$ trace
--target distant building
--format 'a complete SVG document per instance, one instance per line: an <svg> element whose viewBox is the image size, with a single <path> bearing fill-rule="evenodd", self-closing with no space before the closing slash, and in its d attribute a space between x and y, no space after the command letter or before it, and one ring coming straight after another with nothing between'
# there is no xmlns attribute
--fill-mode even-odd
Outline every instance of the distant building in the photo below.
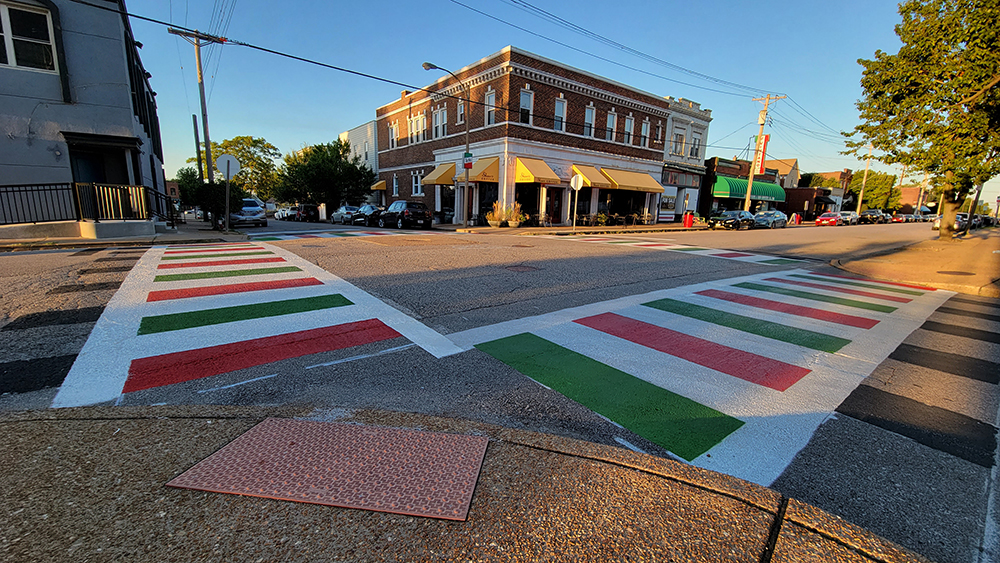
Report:
<svg viewBox="0 0 1000 563"><path fill-rule="evenodd" d="M161 139L153 90L139 56L140 44L134 39L127 16L83 3L65 0L0 1L0 135L0 185L54 184L76 182L142 185L164 192ZM99 2L125 13L124 0Z"/></svg>
<svg viewBox="0 0 1000 563"><path fill-rule="evenodd" d="M373 172L378 173L378 159L376 121L369 121L369 122L344 132L339 135L339 139L350 144L352 157L357 156L361 158L362 162L368 166Z"/></svg>
<svg viewBox="0 0 1000 563"><path fill-rule="evenodd" d="M386 192L386 203L400 199L421 201L434 211L437 222L482 222L495 201L504 206L519 203L529 222L571 224L574 208L581 221L639 218L673 220L678 192L701 183L703 153L712 113L693 102L657 96L510 46L455 71L458 81L446 72L424 90L415 92L403 91L398 99L376 109L379 181L373 189ZM469 194L463 194L466 125L470 128L471 161ZM579 173L585 186L577 194L569 187L570 179ZM680 178L672 172L699 177ZM670 213L663 213L670 197Z"/></svg>
<svg viewBox="0 0 1000 563"><path fill-rule="evenodd" d="M797 159L775 159L773 160L765 160L765 169L773 169L777 171L776 183L786 189L799 187L799 182L801 176Z"/></svg>
<svg viewBox="0 0 1000 563"><path fill-rule="evenodd" d="M705 161L706 170L704 183L701 190L700 204L698 208L699 214L706 217L725 210L740 210L744 206L752 162L743 160L729 160L718 157L714 157ZM751 210L781 208L785 201L785 191L777 182L777 170L765 167L764 174L755 175L751 190Z"/></svg>

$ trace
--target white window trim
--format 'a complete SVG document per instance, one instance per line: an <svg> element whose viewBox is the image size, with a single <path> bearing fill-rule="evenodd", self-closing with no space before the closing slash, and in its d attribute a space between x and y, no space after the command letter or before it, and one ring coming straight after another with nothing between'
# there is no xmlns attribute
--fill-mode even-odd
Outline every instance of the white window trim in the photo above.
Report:
<svg viewBox="0 0 1000 563"><path fill-rule="evenodd" d="M0 3L0 27L3 31L3 48L7 55L7 63L0 66L7 68L58 75L60 71L58 53L56 48L55 33L51 13L46 9L19 4L13 6L7 3ZM33 67L16 65L14 61L16 57L13 44L12 26L10 25L8 6L15 9L44 15L46 17L49 39L47 44L51 49L54 69L42 69ZM40 44L44 44L40 41L26 38L22 40Z"/></svg>
<svg viewBox="0 0 1000 563"><path fill-rule="evenodd" d="M684 154L684 150L687 144L686 129L679 130L675 129L671 141L671 154L683 156ZM680 142L678 146L678 136L680 136Z"/></svg>
<svg viewBox="0 0 1000 563"><path fill-rule="evenodd" d="M625 117L625 130L623 142L627 145L634 145L634 118L631 114Z"/></svg>
<svg viewBox="0 0 1000 563"><path fill-rule="evenodd" d="M610 122L611 127L606 129L605 140L613 142L615 141L617 133L617 125L618 117L616 112L612 109L612 110L608 112L607 121Z"/></svg>
<svg viewBox="0 0 1000 563"><path fill-rule="evenodd" d="M392 196L394 197L398 197L399 195L399 184L397 175L393 174L392 191Z"/></svg>
<svg viewBox="0 0 1000 563"><path fill-rule="evenodd" d="M398 147L398 135L399 131L398 121L392 123L388 125L389 141L389 149L394 149Z"/></svg>
<svg viewBox="0 0 1000 563"><path fill-rule="evenodd" d="M526 88L520 91L519 101L518 123L525 124L531 126L533 125L533 114L534 96L534 92ZM528 115L528 121L526 123L521 120L521 112L525 109L521 105L524 93L527 93L529 98Z"/></svg>
<svg viewBox="0 0 1000 563"><path fill-rule="evenodd" d="M456 125L464 124L465 120L465 100L459 99L456 104Z"/></svg>
<svg viewBox="0 0 1000 563"><path fill-rule="evenodd" d="M555 128L555 118L554 120L553 129L562 132L566 132L566 117L568 106L567 100L561 96L555 100L554 117L559 120L559 128ZM561 116L557 109L561 106L562 110Z"/></svg>
<svg viewBox="0 0 1000 563"><path fill-rule="evenodd" d="M421 196L425 195L423 191L422 176L417 172L413 172L411 178L411 196Z"/></svg>
<svg viewBox="0 0 1000 563"><path fill-rule="evenodd" d="M641 123L640 130L640 143L642 147L648 148L650 139L650 123L648 118Z"/></svg>
<svg viewBox="0 0 1000 563"><path fill-rule="evenodd" d="M700 158L701 146L701 135L697 133L693 133L688 154L688 158Z"/></svg>
<svg viewBox="0 0 1000 563"><path fill-rule="evenodd" d="M585 137L595 137L596 131L595 125L596 115L596 109L592 102L590 105L586 106L585 111L583 135ZM591 113L591 119L588 123L587 117L587 113ZM588 126L590 130L588 131Z"/></svg>
<svg viewBox="0 0 1000 563"><path fill-rule="evenodd" d="M484 94L484 126L489 126L497 124L496 117L496 92L491 89Z"/></svg>

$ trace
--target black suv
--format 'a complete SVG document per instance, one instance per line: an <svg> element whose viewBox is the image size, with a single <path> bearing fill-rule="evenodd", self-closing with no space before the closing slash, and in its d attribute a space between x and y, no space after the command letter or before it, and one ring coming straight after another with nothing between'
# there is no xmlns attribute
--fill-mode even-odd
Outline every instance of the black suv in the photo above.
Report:
<svg viewBox="0 0 1000 563"><path fill-rule="evenodd" d="M719 226L728 229L732 229L739 230L745 226L750 229L754 228L755 224L755 217L747 211L735 211L726 211L709 219L708 224L709 228L713 229Z"/></svg>
<svg viewBox="0 0 1000 563"><path fill-rule="evenodd" d="M431 228L433 219L431 212L424 203L401 200L394 202L384 211L378 216L378 226L383 228L387 226L394 225L398 228L402 229L408 225L414 225L421 228Z"/></svg>
<svg viewBox="0 0 1000 563"><path fill-rule="evenodd" d="M858 222L861 223L877 224L886 223L889 221L889 217L884 214L880 209L867 209L860 213Z"/></svg>

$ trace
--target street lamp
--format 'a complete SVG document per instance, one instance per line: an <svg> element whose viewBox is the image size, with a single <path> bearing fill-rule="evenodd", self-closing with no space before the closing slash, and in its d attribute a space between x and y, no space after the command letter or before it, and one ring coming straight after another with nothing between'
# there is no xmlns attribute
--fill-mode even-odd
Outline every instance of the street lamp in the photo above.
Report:
<svg viewBox="0 0 1000 563"><path fill-rule="evenodd" d="M465 122L465 152L463 160L463 167L465 171L465 175L463 189L462 212L462 228L468 227L468 221L467 212L469 205L467 199L469 196L469 170L470 166L466 164L466 160L471 158L469 135L469 121L471 106L471 100L468 86L451 71L428 62L423 62L422 67L426 70L440 70L446 72L456 79L462 87L465 94L465 114L464 118Z"/></svg>

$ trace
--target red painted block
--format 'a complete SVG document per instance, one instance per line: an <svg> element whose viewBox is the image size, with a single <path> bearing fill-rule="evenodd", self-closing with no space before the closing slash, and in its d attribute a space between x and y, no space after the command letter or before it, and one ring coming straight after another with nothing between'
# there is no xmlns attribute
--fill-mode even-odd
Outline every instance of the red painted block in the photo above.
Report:
<svg viewBox="0 0 1000 563"><path fill-rule="evenodd" d="M264 247L254 246L241 246L234 248L209 248L185 250L169 250L164 252L165 255L170 255L200 253L240 252L250 250L264 250Z"/></svg>
<svg viewBox="0 0 1000 563"><path fill-rule="evenodd" d="M936 291L936 288L910 284L877 280L865 278L853 277L827 273L815 272L808 272L812 275L818 275L865 282L896 286L920 290L927 291Z"/></svg>
<svg viewBox="0 0 1000 563"><path fill-rule="evenodd" d="M769 281L810 288L836 292L865 297L874 298L893 302L908 303L912 301L910 298L888 295L866 291L809 282L779 278L768 278L763 281Z"/></svg>
<svg viewBox="0 0 1000 563"><path fill-rule="evenodd" d="M221 260L194 262L159 264L156 269L169 269L195 267L231 265L252 264L285 262L285 259L280 257L271 257L269 258L243 259L229 260Z"/></svg>
<svg viewBox="0 0 1000 563"><path fill-rule="evenodd" d="M878 324L878 320L828 311L759 298L720 290L705 290L696 292L696 294L736 303L813 319L865 329L869 329Z"/></svg>
<svg viewBox="0 0 1000 563"><path fill-rule="evenodd" d="M611 313L606 313L576 320L577 323L623 339L750 382L780 391L784 391L808 374L811 370L681 333L676 331Z"/></svg>
<svg viewBox="0 0 1000 563"><path fill-rule="evenodd" d="M401 336L400 334L377 319L362 321L193 350L132 360L123 392L130 392L193 380L292 358L351 347Z"/></svg>
<svg viewBox="0 0 1000 563"><path fill-rule="evenodd" d="M208 286L171 290L164 290L152 291L148 294L147 302L159 301L215 295L220 295L256 291L322 285L320 280L313 278L297 278L295 279Z"/></svg>

